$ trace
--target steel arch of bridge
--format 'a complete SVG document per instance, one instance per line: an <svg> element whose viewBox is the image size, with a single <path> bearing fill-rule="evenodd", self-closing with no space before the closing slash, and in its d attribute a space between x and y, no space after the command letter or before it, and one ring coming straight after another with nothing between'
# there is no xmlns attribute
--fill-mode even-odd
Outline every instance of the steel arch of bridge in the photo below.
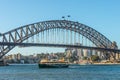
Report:
<svg viewBox="0 0 120 80"><path fill-rule="evenodd" d="M51 21L47 21L39 22L27 25L14 29L3 34L0 34L1 43L2 42L8 42L21 43L25 40L37 34L46 30L57 28L71 30L69 31L73 31L82 35L87 38L92 42L98 47L107 48L111 48L112 46L112 42L103 35L94 29L88 26L77 22L65 20L49 20ZM0 58L1 58L11 50L16 46L12 46L8 45L9 46L0 45Z"/></svg>

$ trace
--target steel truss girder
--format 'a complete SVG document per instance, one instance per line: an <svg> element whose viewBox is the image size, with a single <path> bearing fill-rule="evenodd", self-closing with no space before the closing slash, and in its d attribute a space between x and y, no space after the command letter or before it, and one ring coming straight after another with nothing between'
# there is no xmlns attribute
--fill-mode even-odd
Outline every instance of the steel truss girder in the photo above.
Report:
<svg viewBox="0 0 120 80"><path fill-rule="evenodd" d="M77 22L65 20L52 20L50 21L45 21L31 24L20 27L12 30L0 35L1 41L2 42L8 42L21 43L25 40L43 31L56 28L65 29L72 31L73 31L82 35L87 38L92 42L98 47L107 48L111 48L112 42L107 38L103 35L94 29L88 26ZM0 46L1 47L0 50L0 58L1 58L6 54L12 49L16 46L12 46L8 45L9 46Z"/></svg>

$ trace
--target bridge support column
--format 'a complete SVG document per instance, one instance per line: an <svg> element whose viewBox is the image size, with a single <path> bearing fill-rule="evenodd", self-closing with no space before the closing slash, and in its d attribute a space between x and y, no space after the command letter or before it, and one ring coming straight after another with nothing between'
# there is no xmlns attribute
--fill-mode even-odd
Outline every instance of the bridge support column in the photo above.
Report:
<svg viewBox="0 0 120 80"><path fill-rule="evenodd" d="M110 57L111 57L110 52L107 52L108 56L108 60L110 61L111 60Z"/></svg>
<svg viewBox="0 0 120 80"><path fill-rule="evenodd" d="M114 60L116 60L116 54L118 54L114 52Z"/></svg>
<svg viewBox="0 0 120 80"><path fill-rule="evenodd" d="M120 53L118 51L118 61L120 58Z"/></svg>
<svg viewBox="0 0 120 80"><path fill-rule="evenodd" d="M116 58L118 61L119 57L119 53L116 53Z"/></svg>

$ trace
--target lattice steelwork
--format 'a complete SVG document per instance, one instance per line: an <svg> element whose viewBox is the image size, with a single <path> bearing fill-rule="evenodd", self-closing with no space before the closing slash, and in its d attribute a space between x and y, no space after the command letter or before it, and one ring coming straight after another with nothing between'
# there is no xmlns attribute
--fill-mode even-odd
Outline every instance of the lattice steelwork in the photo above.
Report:
<svg viewBox="0 0 120 80"><path fill-rule="evenodd" d="M90 46L91 43L88 41L91 41L95 46L105 48L112 48L113 46L112 47L112 42L103 35L94 29L88 26L77 22L65 20L53 20L49 21L45 21L31 24L20 27L12 30L0 35L0 42L8 42L21 43L25 41L27 42L31 42L48 43L69 44L75 44L76 46L76 43L83 44L84 42L87 46L88 42ZM1 58L6 54L12 49L16 46L6 46L0 45L0 58ZM36 35L36 39L35 41L35 37Z"/></svg>

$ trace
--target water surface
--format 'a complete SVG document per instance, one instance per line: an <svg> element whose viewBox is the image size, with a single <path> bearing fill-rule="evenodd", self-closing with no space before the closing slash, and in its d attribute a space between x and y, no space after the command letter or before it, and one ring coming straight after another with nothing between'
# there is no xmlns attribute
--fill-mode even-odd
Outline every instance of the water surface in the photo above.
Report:
<svg viewBox="0 0 120 80"><path fill-rule="evenodd" d="M111 65L107 66L105 65L99 66L95 65L75 66L71 66L68 68L62 68L46 69L39 69L37 65L38 64L25 64L17 65L19 64L16 64L8 66L0 67L0 80L120 80L120 65Z"/></svg>

